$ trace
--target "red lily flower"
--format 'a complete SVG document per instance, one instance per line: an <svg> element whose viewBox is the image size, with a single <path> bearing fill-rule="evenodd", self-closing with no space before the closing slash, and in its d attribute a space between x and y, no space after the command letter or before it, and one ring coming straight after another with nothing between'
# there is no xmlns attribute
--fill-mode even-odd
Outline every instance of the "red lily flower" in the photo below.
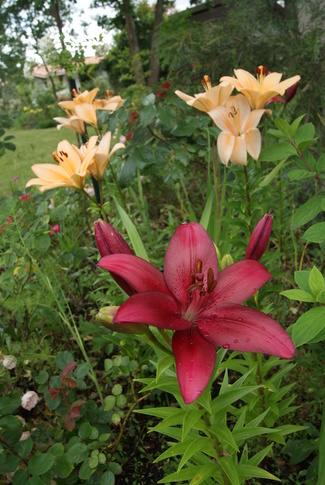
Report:
<svg viewBox="0 0 325 485"><path fill-rule="evenodd" d="M240 305L269 280L272 276L262 264L254 260L243 260L229 266L218 275L218 263L214 244L202 226L196 223L189 223L178 227L169 244L165 258L164 275L147 261L129 254L112 254L101 259L98 265L119 276L137 291L119 309L114 318L115 324L132 323L141 323L175 331L173 337L172 346L175 357L177 377L184 402L188 404L196 400L206 388L213 372L216 356L215 345L233 350L265 353L285 358L292 358L294 354L294 346L290 337L280 325L270 317L256 310Z"/></svg>

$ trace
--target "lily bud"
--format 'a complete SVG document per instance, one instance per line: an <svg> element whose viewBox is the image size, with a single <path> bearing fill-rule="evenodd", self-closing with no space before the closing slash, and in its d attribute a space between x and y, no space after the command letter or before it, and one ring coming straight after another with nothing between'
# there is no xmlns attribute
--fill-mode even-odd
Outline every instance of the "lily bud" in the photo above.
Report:
<svg viewBox="0 0 325 485"><path fill-rule="evenodd" d="M249 259L258 261L264 253L268 244L271 232L273 218L270 214L266 214L259 222L255 228L250 238L245 255L245 260Z"/></svg>
<svg viewBox="0 0 325 485"><path fill-rule="evenodd" d="M134 255L133 251L116 229L112 225L100 219L94 223L95 227L95 237L97 246L100 253L102 257L108 256L114 254L129 254ZM110 273L119 286L130 296L137 292L122 278L118 276L113 273Z"/></svg>
<svg viewBox="0 0 325 485"><path fill-rule="evenodd" d="M285 104L287 104L293 99L296 94L298 86L298 82L296 83L287 89L285 96Z"/></svg>
<svg viewBox="0 0 325 485"><path fill-rule="evenodd" d="M234 263L233 259L230 254L225 254L222 259L220 263L221 269L222 270L223 270Z"/></svg>
<svg viewBox="0 0 325 485"><path fill-rule="evenodd" d="M100 219L94 223L95 227L95 237L97 246L100 253L102 257L107 256L113 254L118 254L122 253L127 254L134 254L130 247L119 233L113 226L106 222Z"/></svg>
<svg viewBox="0 0 325 485"><path fill-rule="evenodd" d="M148 327L145 325L140 323L124 324L114 324L114 318L119 308L118 306L108 306L100 309L100 310L96 316L96 320L106 328L110 329L112 331L127 334L142 334L148 332Z"/></svg>

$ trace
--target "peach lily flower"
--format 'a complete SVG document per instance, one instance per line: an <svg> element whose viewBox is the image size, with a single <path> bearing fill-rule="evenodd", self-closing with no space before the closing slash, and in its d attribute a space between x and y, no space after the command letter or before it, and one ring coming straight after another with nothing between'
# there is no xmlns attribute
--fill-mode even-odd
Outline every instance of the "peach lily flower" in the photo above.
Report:
<svg viewBox="0 0 325 485"><path fill-rule="evenodd" d="M110 152L111 136L111 132L107 132L102 138L97 148L96 145L98 138L97 136L92 136L89 140L87 144L82 146L79 150L81 157L85 157L88 152L96 147L94 154L94 158L93 163L89 165L89 170L91 174L96 180L100 181L104 178L107 165L111 156L119 149L125 148L125 145L122 143L118 143L114 145Z"/></svg>
<svg viewBox="0 0 325 485"><path fill-rule="evenodd" d="M217 143L219 155L221 160L224 165L228 166L229 159L234 164L247 165L247 151L257 161L261 148L261 135L257 127L260 120L265 111L264 109L255 110L251 111L249 103L242 93L229 98L225 106L219 106L210 111L209 114L219 129L222 130L218 137Z"/></svg>
<svg viewBox="0 0 325 485"><path fill-rule="evenodd" d="M86 176L89 174L89 165L93 163L96 150L95 146L85 152L83 157L78 148L71 144L66 140L59 142L56 152L53 152L53 157L58 165L48 163L44 164L36 164L31 167L32 171L39 177L32 179L27 182L26 187L36 185L40 185L40 192L59 187L67 187L82 190L84 186Z"/></svg>
<svg viewBox="0 0 325 485"><path fill-rule="evenodd" d="M85 128L85 122L80 119L74 116L70 116L70 114L68 110L66 110L67 118L62 117L58 117L52 118L60 124L57 127L57 129L62 129L60 128L65 127L74 131L80 134L84 135L86 131Z"/></svg>
<svg viewBox="0 0 325 485"><path fill-rule="evenodd" d="M97 128L97 120L96 109L93 104L95 96L96 96L100 88L95 88L89 92L86 90L78 95L76 90L73 92L74 96L73 100L59 102L58 105L66 111L68 118L53 118L61 124L57 128L59 129L63 126L83 134L85 133L85 127L84 123L87 123Z"/></svg>
<svg viewBox="0 0 325 485"><path fill-rule="evenodd" d="M267 101L278 94L283 95L287 89L296 83L301 79L299 75L294 76L284 81L280 82L283 74L275 72L267 74L267 68L263 66L259 66L255 71L257 76L257 80L253 75L246 71L241 69L233 70L237 78L227 76L223 76L219 81L231 83L237 90L245 95L249 102L252 109L258 109L263 107Z"/></svg>
<svg viewBox="0 0 325 485"><path fill-rule="evenodd" d="M211 87L211 81L209 76L205 76L201 82L205 90L205 93L194 94L194 97L188 95L178 90L174 92L178 96L183 100L190 106L192 106L197 109L204 112L208 112L217 106L221 106L225 104L226 101L229 97L233 89L232 84L226 83L222 83L217 86Z"/></svg>
<svg viewBox="0 0 325 485"><path fill-rule="evenodd" d="M124 104L125 100L120 97L119 95L113 96L111 92L108 89L106 92L105 99L101 99L97 100L94 101L95 109L98 110L102 109L103 110L108 110L112 112L113 112L120 108Z"/></svg>

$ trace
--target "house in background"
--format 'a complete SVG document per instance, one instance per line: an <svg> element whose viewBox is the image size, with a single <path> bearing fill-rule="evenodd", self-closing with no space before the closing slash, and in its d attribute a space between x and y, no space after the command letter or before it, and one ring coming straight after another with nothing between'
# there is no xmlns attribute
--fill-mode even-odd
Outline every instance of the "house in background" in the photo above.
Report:
<svg viewBox="0 0 325 485"><path fill-rule="evenodd" d="M60 99L70 97L70 85L66 70L64 68L54 67L50 65L39 64L32 67L32 77L35 81L36 85L41 88L52 89L56 93L56 97ZM92 56L90 57L86 57L84 63L86 65L99 65L106 56ZM77 89L80 87L80 83L77 69L74 74L74 78ZM107 73L99 68L95 75L106 76L108 77Z"/></svg>

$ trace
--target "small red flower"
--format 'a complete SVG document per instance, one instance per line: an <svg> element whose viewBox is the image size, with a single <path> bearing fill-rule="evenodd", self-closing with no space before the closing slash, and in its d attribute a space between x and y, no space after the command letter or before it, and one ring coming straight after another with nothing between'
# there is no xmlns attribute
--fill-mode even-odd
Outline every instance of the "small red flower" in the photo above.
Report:
<svg viewBox="0 0 325 485"><path fill-rule="evenodd" d="M21 199L22 203L23 202L28 199L30 198L30 194L26 194L28 195L22 195L18 197Z"/></svg>
<svg viewBox="0 0 325 485"><path fill-rule="evenodd" d="M7 217L7 220L9 224L12 224L12 218L11 217Z"/></svg>
<svg viewBox="0 0 325 485"><path fill-rule="evenodd" d="M50 237L53 237L55 233L60 233L60 225L58 224L56 224L51 226Z"/></svg>
<svg viewBox="0 0 325 485"><path fill-rule="evenodd" d="M133 135L133 134L131 131L127 136L126 134L126 139L127 141L131 139Z"/></svg>
<svg viewBox="0 0 325 485"><path fill-rule="evenodd" d="M165 89L169 89L171 86L171 85L168 81L164 83L163 83L161 87L161 88Z"/></svg>
<svg viewBox="0 0 325 485"><path fill-rule="evenodd" d="M130 113L129 117L129 121L132 125L133 124L137 121L138 116L136 112L134 111Z"/></svg>

